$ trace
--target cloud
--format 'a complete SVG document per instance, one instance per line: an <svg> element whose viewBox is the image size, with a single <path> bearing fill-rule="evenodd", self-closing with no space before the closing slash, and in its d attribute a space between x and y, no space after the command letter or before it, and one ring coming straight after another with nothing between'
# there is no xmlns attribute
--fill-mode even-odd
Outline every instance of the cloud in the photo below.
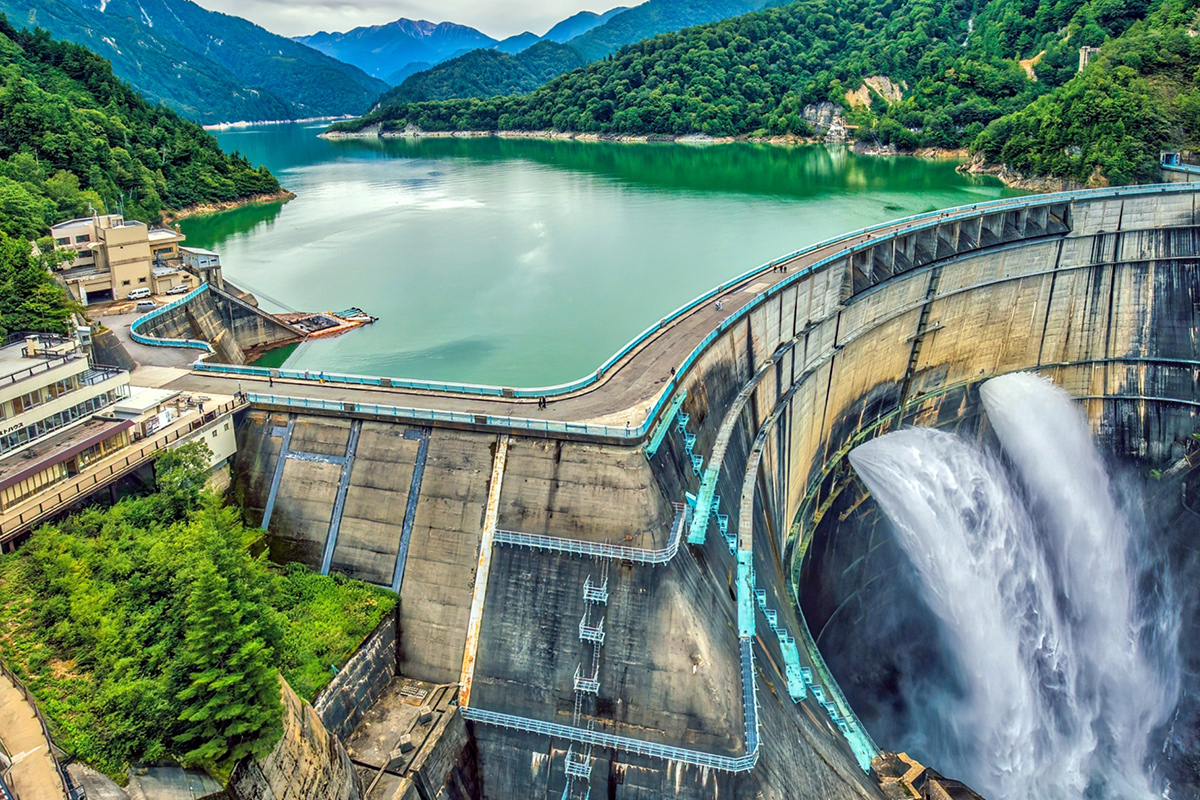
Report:
<svg viewBox="0 0 1200 800"><path fill-rule="evenodd" d="M273 32L289 37L314 33L320 30L344 31L360 26L384 24L398 18L425 19L436 22L449 21L477 28L487 35L500 39L528 30L541 35L556 23L582 10L601 12L620 4L633 5L638 1L604 0L509 0L499 3L482 0L404 0L398 3L387 0L196 0L204 8L245 18Z"/></svg>

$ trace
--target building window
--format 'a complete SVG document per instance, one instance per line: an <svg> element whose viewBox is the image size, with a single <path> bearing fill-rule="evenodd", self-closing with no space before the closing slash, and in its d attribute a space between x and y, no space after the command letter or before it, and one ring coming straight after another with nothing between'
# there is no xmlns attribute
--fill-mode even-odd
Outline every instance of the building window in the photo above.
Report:
<svg viewBox="0 0 1200 800"><path fill-rule="evenodd" d="M122 286L129 286L131 282L130 280L123 280L122 282Z"/></svg>
<svg viewBox="0 0 1200 800"><path fill-rule="evenodd" d="M19 414L23 413L43 403L41 390L35 390L18 397L13 400L14 413Z"/></svg>
<svg viewBox="0 0 1200 800"><path fill-rule="evenodd" d="M53 431L80 418L91 414L115 403L117 399L128 396L127 387L123 386L92 398L44 419L38 421L0 439L0 453L6 452Z"/></svg>
<svg viewBox="0 0 1200 800"><path fill-rule="evenodd" d="M72 391L76 388L74 378L70 377L56 382L46 387L46 391L50 399L56 398Z"/></svg>
<svg viewBox="0 0 1200 800"><path fill-rule="evenodd" d="M140 278L139 279L139 283L145 283L147 282L147 278L146 277L142 277Z"/></svg>
<svg viewBox="0 0 1200 800"><path fill-rule="evenodd" d="M70 237L62 237L60 238L56 238L55 241L57 245L66 245L70 244Z"/></svg>
<svg viewBox="0 0 1200 800"><path fill-rule="evenodd" d="M91 236L86 234L84 235L80 235L75 237L75 243L86 243L91 241Z"/></svg>

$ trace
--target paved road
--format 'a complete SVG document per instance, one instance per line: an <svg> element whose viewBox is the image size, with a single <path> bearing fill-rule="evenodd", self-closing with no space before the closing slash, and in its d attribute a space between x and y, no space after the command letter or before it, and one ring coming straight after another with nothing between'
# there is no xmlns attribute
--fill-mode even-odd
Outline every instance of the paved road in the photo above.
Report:
<svg viewBox="0 0 1200 800"><path fill-rule="evenodd" d="M570 394L549 399L548 409L538 410L536 399L518 399L474 396L396 388L368 387L276 379L271 387L266 380L243 376L223 376L210 373L191 373L167 384L169 388L230 395L240 387L246 391L352 402L572 422L589 422L621 426L627 421L636 426L643 421L670 379L671 368L679 366L696 345L725 319L750 302L766 288L786 278L788 274L767 272L741 283L677 319L647 339L610 370L598 383ZM789 273L843 249L842 244L805 256L789 265ZM721 309L715 307L719 298Z"/></svg>
<svg viewBox="0 0 1200 800"><path fill-rule="evenodd" d="M536 419L614 425L640 425L668 383L672 367L678 367L699 342L728 317L752 301L761 292L802 269L871 237L860 234L842 238L824 247L807 251L787 264L787 273L767 270L750 277L676 319L644 341L612 368L600 381L584 389L550 399L548 409L538 410L536 399L518 399L378 387L361 387L306 381L275 380L271 387L266 379L195 372L165 384L171 388L200 393L231 394L238 390L309 398ZM873 237L910 227L910 222L873 231ZM148 363L158 363L153 353L147 356ZM172 357L166 356L163 365L173 365ZM195 351L186 351L193 358Z"/></svg>
<svg viewBox="0 0 1200 800"><path fill-rule="evenodd" d="M132 339L130 325L143 314L129 314L104 316L99 320L114 333L131 357L140 365L163 366L188 369L203 351L187 348L179 348L153 347L140 344Z"/></svg>

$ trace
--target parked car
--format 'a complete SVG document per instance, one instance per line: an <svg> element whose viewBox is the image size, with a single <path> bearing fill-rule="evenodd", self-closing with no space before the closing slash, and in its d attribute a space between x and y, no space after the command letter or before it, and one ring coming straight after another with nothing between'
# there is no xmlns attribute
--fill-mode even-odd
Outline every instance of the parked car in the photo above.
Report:
<svg viewBox="0 0 1200 800"><path fill-rule="evenodd" d="M136 305L136 311L139 313L143 313L152 311L158 308L158 304L151 300L141 300Z"/></svg>
<svg viewBox="0 0 1200 800"><path fill-rule="evenodd" d="M173 287L169 289L166 293L168 295L175 295L182 294L186 293L190 291L190 287L185 284L181 284Z"/></svg>
<svg viewBox="0 0 1200 800"><path fill-rule="evenodd" d="M128 295L127 298L131 300L138 300L151 297L151 289L144 287L132 290Z"/></svg>

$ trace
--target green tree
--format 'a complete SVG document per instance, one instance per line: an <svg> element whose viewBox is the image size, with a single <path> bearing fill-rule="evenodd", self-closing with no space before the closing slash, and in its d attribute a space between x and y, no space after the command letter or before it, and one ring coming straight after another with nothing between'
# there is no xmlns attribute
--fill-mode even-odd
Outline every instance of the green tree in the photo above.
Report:
<svg viewBox="0 0 1200 800"><path fill-rule="evenodd" d="M176 697L185 704L177 719L185 725L174 741L186 749L181 758L185 764L202 765L219 774L227 774L240 758L266 755L282 733L280 689L270 647L259 634L258 608L244 605L235 598L228 579L210 562L200 563L187 607L187 633L181 667L188 677L188 685Z"/></svg>

